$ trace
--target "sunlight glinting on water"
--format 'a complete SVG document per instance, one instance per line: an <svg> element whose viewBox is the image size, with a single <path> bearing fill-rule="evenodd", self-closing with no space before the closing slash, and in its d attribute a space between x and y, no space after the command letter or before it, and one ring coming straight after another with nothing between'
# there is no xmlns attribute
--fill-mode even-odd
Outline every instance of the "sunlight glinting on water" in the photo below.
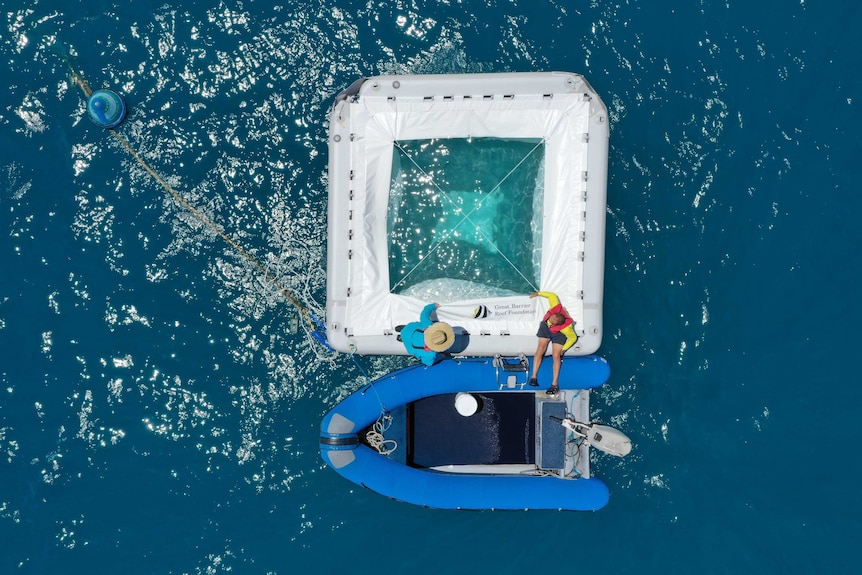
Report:
<svg viewBox="0 0 862 575"><path fill-rule="evenodd" d="M626 461L593 455L592 468L612 486L614 504L597 524L589 517L522 515L502 519L515 528L589 526L599 535L625 537L643 572L658 572L644 548L662 543L636 533L645 523L701 552L701 570L732 568L706 559L723 540L742 571L763 572L768 564L806 572L812 560L786 565L776 549L819 532L825 558L846 525L821 509L845 505L830 473L785 473L788 444L811 450L807 440L775 433L796 413L791 383L769 380L774 370L806 371L806 355L841 344L828 338L851 313L820 307L827 330L814 331L803 307L856 278L843 266L821 283L830 254L854 242L853 228L833 212L854 204L847 177L856 168L846 152L858 82L844 71L853 46L816 6L789 5L779 14L719 2L669 8L624 4L395 2L349 6L249 3L77 6L39 0L6 8L0 52L9 80L0 123L10 145L0 172L0 207L7 237L8 278L0 295L0 330L15 348L0 370L4 409L0 423L0 451L14 479L0 495L0 529L10 529L18 570L50 571L48 561L86 558L93 548L130 558L147 535L158 548L183 529L193 556L167 570L160 555L141 562L159 572L288 571L259 553L276 539L287 543L300 568L332 563L320 542L336 540L351 554L383 537L404 547L399 527L368 515L429 518L442 540L481 541L488 516L442 516L398 506L342 482L319 461L315 434L324 411L371 379L407 364L403 358L331 356L311 341L307 326L271 281L167 193L115 138L91 125L67 65L76 66L93 87L117 88L129 99L130 115L118 131L165 181L257 259L313 312L322 317L325 301L327 111L335 94L362 75L556 69L583 72L608 105L611 134L603 352L614 367L612 381L591 397L594 416L633 435L636 449ZM163 523L154 535L133 522L110 529L98 501L128 502L119 512L143 510L122 490L135 484L149 502L164 499L142 523ZM481 252L497 237L480 224L452 236ZM463 294L464 284L453 278L448 285L418 283L406 291L421 300L444 291ZM790 507L774 493L803 493L817 480L822 506L796 498ZM394 557L405 565L440 560L424 546ZM584 565L633 566L621 555L585 554ZM804 385L833 386L839 369L827 365ZM850 419L849 400L835 406L837 426ZM405 247L423 255L431 246L407 236ZM795 512L779 525L769 521L787 507ZM447 561L473 560L449 547ZM46 560L24 539L41 539ZM824 241L823 254L807 248Z"/></svg>

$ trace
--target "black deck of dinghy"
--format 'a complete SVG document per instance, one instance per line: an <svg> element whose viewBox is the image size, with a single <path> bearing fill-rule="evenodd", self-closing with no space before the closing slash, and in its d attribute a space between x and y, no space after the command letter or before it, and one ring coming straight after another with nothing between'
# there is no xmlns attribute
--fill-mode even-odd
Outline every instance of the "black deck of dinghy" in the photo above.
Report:
<svg viewBox="0 0 862 575"><path fill-rule="evenodd" d="M455 410L455 394L438 395L419 400L411 404L409 464L419 467L431 467L447 465L535 464L535 395L531 393L476 393L480 405L479 412L466 418Z"/></svg>

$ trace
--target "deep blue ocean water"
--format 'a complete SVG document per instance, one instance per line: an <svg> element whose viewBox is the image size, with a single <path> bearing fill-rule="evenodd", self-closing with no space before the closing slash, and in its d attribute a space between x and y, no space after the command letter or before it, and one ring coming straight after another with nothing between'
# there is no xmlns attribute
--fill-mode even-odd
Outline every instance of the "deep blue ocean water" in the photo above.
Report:
<svg viewBox="0 0 862 575"><path fill-rule="evenodd" d="M0 232L0 573L436 573L518 573L557 570L597 573L857 573L862 507L859 491L860 379L857 359L860 263L860 81L862 9L854 2L626 2L502 1L240 2L4 0L0 33ZM335 94L359 77L376 74L554 70L582 72L609 106L611 122L604 341L600 352L612 363L612 380L593 397L594 415L625 430L635 441L634 453L624 460L596 457L592 470L611 487L611 503L600 512L445 512L396 503L350 484L323 465L318 453L319 418L364 381L405 363L397 358L330 358L311 342L293 308L225 243L182 209L113 138L84 119L84 99L70 80L70 63L94 85L124 92L132 113L119 131L167 181L263 262L310 308L321 313L325 302L326 114Z"/></svg>

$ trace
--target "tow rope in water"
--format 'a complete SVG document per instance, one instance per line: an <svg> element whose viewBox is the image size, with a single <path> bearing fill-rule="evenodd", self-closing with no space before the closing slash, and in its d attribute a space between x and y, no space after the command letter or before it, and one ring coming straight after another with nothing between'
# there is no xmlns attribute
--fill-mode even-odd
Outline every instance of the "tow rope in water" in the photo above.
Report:
<svg viewBox="0 0 862 575"><path fill-rule="evenodd" d="M168 183L135 151L127 140L113 128L108 129L114 137L150 175L170 193L173 198L230 245L242 256L260 270L264 275L299 312L313 337L317 341L329 351L335 351L329 344L325 336L325 327L319 318L295 297L289 289L285 286L257 259L223 231L213 222L186 200ZM72 81L81 89L85 96L89 99L93 92L87 81L67 60L72 76Z"/></svg>

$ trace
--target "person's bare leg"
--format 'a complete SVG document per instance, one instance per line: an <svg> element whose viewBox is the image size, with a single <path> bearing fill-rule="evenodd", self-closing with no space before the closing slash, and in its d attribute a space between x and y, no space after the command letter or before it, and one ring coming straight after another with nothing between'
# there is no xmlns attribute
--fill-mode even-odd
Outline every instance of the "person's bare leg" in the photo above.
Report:
<svg viewBox="0 0 862 575"><path fill-rule="evenodd" d="M539 338L536 352L534 356L533 364L532 379L537 379L537 375L545 354L548 346L550 342L550 338Z"/></svg>
<svg viewBox="0 0 862 575"><path fill-rule="evenodd" d="M558 388L558 382L560 373L563 354L563 345L555 343L553 345L553 373L552 388Z"/></svg>

